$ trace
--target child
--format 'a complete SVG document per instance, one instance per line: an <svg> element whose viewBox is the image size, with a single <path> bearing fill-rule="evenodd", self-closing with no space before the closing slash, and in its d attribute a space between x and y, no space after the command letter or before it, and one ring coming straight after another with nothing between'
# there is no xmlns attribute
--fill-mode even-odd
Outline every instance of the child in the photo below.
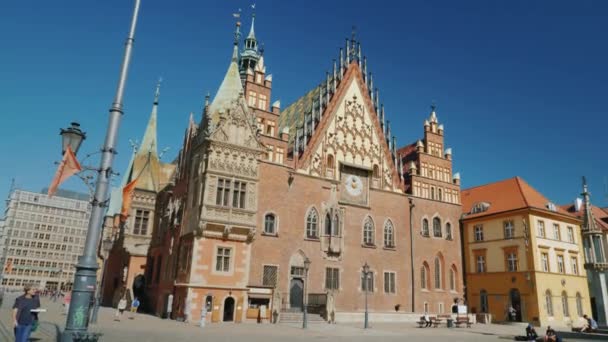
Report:
<svg viewBox="0 0 608 342"><path fill-rule="evenodd" d="M117 306L117 310L115 316L116 316L116 320L119 321L123 314L127 306L127 301L125 297L123 296L119 301Z"/></svg>

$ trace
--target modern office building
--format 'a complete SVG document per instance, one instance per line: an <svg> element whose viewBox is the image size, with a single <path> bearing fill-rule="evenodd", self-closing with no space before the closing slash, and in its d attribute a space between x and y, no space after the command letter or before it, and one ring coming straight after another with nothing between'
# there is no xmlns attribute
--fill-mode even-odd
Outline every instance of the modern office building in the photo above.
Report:
<svg viewBox="0 0 608 342"><path fill-rule="evenodd" d="M10 194L7 203L4 221L4 234L5 250L0 259L2 266L2 287L10 289L17 289L25 285L30 285L37 288L53 290L60 288L67 290L71 289L75 270L74 265L82 253L85 242L90 212L90 206L88 202L89 195L64 190L60 190L50 199L46 194L47 190L43 189L41 193L26 191L16 189Z"/></svg>

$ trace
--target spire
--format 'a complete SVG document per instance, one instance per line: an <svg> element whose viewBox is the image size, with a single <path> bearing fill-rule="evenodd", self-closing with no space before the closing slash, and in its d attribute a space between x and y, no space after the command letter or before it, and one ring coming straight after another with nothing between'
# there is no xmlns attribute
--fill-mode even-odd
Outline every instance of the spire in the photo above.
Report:
<svg viewBox="0 0 608 342"><path fill-rule="evenodd" d="M343 50L344 49L340 48L340 59L339 63L340 71L339 76L341 80L344 70L344 55Z"/></svg>
<svg viewBox="0 0 608 342"><path fill-rule="evenodd" d="M580 194L583 196L584 204L583 230L589 232L598 231L594 217L592 211L592 206L590 200L590 192L589 194L585 176L582 177L583 187L583 192Z"/></svg>
<svg viewBox="0 0 608 342"><path fill-rule="evenodd" d="M247 39L250 39L255 40L254 24L255 22L255 4L253 4L252 7L253 11L252 16L251 25L249 33L247 37Z"/></svg>
<svg viewBox="0 0 608 342"><path fill-rule="evenodd" d="M431 106L430 122L435 123L439 122L438 121L436 114L436 106L434 102Z"/></svg>
<svg viewBox="0 0 608 342"><path fill-rule="evenodd" d="M157 156L157 111L159 102L160 90L160 86L163 78L159 78L155 91L155 92L152 110L149 121L144 134L138 153L138 155L144 155L151 154Z"/></svg>
<svg viewBox="0 0 608 342"><path fill-rule="evenodd" d="M211 121L215 124L219 119L219 112L225 111L231 107L231 103L239 98L240 94L243 93L243 88L237 63L238 59L238 40L240 36L240 22L237 21L236 26L233 53L231 61L228 69L211 105L209 107L207 114L211 116Z"/></svg>

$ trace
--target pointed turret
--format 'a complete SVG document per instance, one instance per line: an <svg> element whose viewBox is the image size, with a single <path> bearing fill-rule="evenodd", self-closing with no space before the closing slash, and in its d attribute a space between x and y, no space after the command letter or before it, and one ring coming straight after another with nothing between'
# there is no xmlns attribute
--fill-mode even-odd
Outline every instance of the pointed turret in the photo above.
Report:
<svg viewBox="0 0 608 342"><path fill-rule="evenodd" d="M238 59L238 41L240 34L239 28L241 24L237 22L235 36L232 58L228 69L211 105L209 107L208 113L210 116L212 123L215 124L219 121L219 116L220 112L225 112L230 106L233 101L237 100L239 96L243 93L243 88L237 63Z"/></svg>
<svg viewBox="0 0 608 342"><path fill-rule="evenodd" d="M160 88L162 80L163 79L159 79L156 88L154 98L153 105L151 113L138 153L138 155L146 155L151 154L157 157L157 113L159 101L160 92Z"/></svg>
<svg viewBox="0 0 608 342"><path fill-rule="evenodd" d="M598 228L597 228L595 219L593 215L591 202L590 201L590 194L588 191L588 187L586 181L586 177L583 176L583 191L581 194L583 197L584 211L583 224L582 228L584 232L599 232Z"/></svg>
<svg viewBox="0 0 608 342"><path fill-rule="evenodd" d="M257 40L255 36L255 31L254 27L255 23L255 12L253 12L250 30L248 35L244 41L244 49L240 56L240 64L239 68L242 79L246 80L247 71L250 69L255 70L256 66L259 61L261 57L261 53L258 48L258 44ZM241 23L237 23L238 26Z"/></svg>

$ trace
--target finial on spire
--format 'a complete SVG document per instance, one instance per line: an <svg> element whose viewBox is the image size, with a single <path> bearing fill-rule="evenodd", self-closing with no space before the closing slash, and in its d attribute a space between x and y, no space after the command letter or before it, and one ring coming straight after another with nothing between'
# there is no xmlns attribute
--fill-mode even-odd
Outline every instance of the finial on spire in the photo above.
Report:
<svg viewBox="0 0 608 342"><path fill-rule="evenodd" d="M250 31L247 38L250 39L255 39L254 27L255 17L255 3L251 5L252 11L252 19L251 24Z"/></svg>
<svg viewBox="0 0 608 342"><path fill-rule="evenodd" d="M209 106L210 98L210 93L208 90L205 96L205 107L208 107Z"/></svg>
<svg viewBox="0 0 608 342"><path fill-rule="evenodd" d="M159 77L155 91L154 102L155 105L158 105L159 101L160 92L160 88L162 81L162 77Z"/></svg>
<svg viewBox="0 0 608 342"><path fill-rule="evenodd" d="M355 42L353 41L355 41L356 33L356 26L354 25L352 26L351 37L351 41Z"/></svg>

